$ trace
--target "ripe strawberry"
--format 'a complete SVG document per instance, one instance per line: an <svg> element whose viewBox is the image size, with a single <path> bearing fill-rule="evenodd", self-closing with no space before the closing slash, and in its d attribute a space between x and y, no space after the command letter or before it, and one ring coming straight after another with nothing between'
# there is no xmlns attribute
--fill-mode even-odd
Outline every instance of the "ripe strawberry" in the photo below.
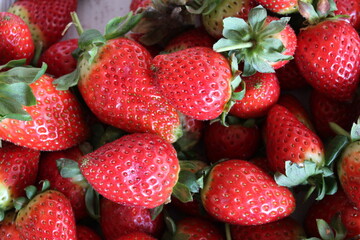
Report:
<svg viewBox="0 0 360 240"><path fill-rule="evenodd" d="M52 83L54 79L48 75L44 75L39 79L30 85L32 91L36 98L37 104L33 106L24 106L23 109L29 113L33 121L23 121L12 119L5 119L0 124L0 138L4 140L12 142L18 145L38 150L48 151L63 150L78 144L86 139L88 131L80 104L73 94L69 91L58 91Z"/></svg>
<svg viewBox="0 0 360 240"><path fill-rule="evenodd" d="M293 13L298 11L298 1L296 0L276 0L272 1L268 0L257 0L257 2L267 9L275 13L282 14L288 14ZM312 2L312 0L304 0L307 2Z"/></svg>
<svg viewBox="0 0 360 240"><path fill-rule="evenodd" d="M228 160L215 165L211 170L207 178L201 194L203 205L210 215L221 221L233 224L250 225L256 225L276 221L289 215L295 210L295 200L291 192L286 188L277 185L273 178L255 165L249 162L241 160Z"/></svg>
<svg viewBox="0 0 360 240"><path fill-rule="evenodd" d="M212 47L215 42L215 40L202 28L195 28L186 31L176 36L170 40L167 44L164 49L164 52L169 53L170 53L194 47L205 47L212 48Z"/></svg>
<svg viewBox="0 0 360 240"><path fill-rule="evenodd" d="M276 70L276 74L277 76L282 90L294 90L303 88L309 85L305 79L304 79L300 73L294 60L291 60L284 66Z"/></svg>
<svg viewBox="0 0 360 240"><path fill-rule="evenodd" d="M76 225L70 201L61 193L53 190L47 190L37 195L23 208L19 211L15 221L16 227L20 233L22 239L59 239L76 240Z"/></svg>
<svg viewBox="0 0 360 240"><path fill-rule="evenodd" d="M160 236L163 230L164 226L163 215L161 214L152 221L151 213L149 209L141 207L127 206L121 205L111 201L105 198L100 200L101 214L100 222L101 228L104 235L107 240L115 240L119 237L133 232L144 232L151 235L156 236Z"/></svg>
<svg viewBox="0 0 360 240"><path fill-rule="evenodd" d="M227 158L240 159L248 159L254 155L255 151L257 151L260 144L260 132L258 128L254 123L246 124L242 124L237 120L239 119L229 118L229 126L227 127L223 126L220 122L216 122L212 124L205 129L204 136L204 142L206 154L209 161L215 162L221 159Z"/></svg>
<svg viewBox="0 0 360 240"><path fill-rule="evenodd" d="M266 125L266 146L267 154L272 170L285 173L285 162L290 161L297 164L301 164L306 160L313 162L320 166L324 166L324 148L322 143L318 136L309 129L302 123L288 110L284 107L279 105L274 105L270 110L267 116Z"/></svg>
<svg viewBox="0 0 360 240"><path fill-rule="evenodd" d="M308 82L318 91L331 98L341 101L347 101L352 100L360 79L360 37L354 28L346 21L339 19L336 20L332 19L319 21L320 16L314 16L308 13L300 7L302 14L311 17L310 23L314 24L302 29L298 36L298 45L296 49L295 60L298 67L301 73ZM306 3L300 4L306 6Z"/></svg>
<svg viewBox="0 0 360 240"><path fill-rule="evenodd" d="M30 31L28 27L24 21L19 17L13 14L5 12L0 12L0 65L6 64L8 62L12 60L21 59L26 58L26 62L29 64L34 54L34 43L32 39Z"/></svg>
<svg viewBox="0 0 360 240"><path fill-rule="evenodd" d="M350 103L339 102L335 99L331 99L326 96L318 91L314 90L311 94L310 103L311 110L315 126L317 131L321 137L326 138L335 136L335 134L328 123L333 122L337 124L343 128L348 131L351 129L352 124L357 118L359 113L358 108L359 99L354 99L354 101Z"/></svg>
<svg viewBox="0 0 360 240"><path fill-rule="evenodd" d="M322 219L329 223L331 222L334 217L338 214L347 231L346 238L344 239L349 239L356 236L360 235L360 213L359 209L354 206L349 200L343 191L340 189L333 195L328 195L323 199L312 204L308 211L304 222L305 224L305 229L308 236L319 237L318 228L316 223L316 219Z"/></svg>
<svg viewBox="0 0 360 240"><path fill-rule="evenodd" d="M5 215L5 219L2 221L0 221L0 240L21 240L20 234L18 230L16 229L14 221L15 219L15 212L9 212Z"/></svg>
<svg viewBox="0 0 360 240"><path fill-rule="evenodd" d="M172 145L155 134L145 133L133 133L135 134L126 135L118 139L99 148L93 152L86 155L82 158L80 168L82 173L87 180L97 192L110 200L121 204L135 206L141 206L149 208L153 208L167 202L178 179L179 170L179 165L175 150Z"/></svg>
<svg viewBox="0 0 360 240"><path fill-rule="evenodd" d="M72 72L76 69L77 63L76 59L72 56L72 52L78 47L78 39L68 39L70 40L65 40L54 44L45 51L39 59L39 63L45 62L48 65L47 72L48 73L55 76L57 78L64 75L68 74Z"/></svg>
<svg viewBox="0 0 360 240"><path fill-rule="evenodd" d="M134 232L126 235L124 235L116 239L114 240L155 240L157 239L145 233L141 232Z"/></svg>
<svg viewBox="0 0 360 240"><path fill-rule="evenodd" d="M8 10L8 11L22 18L28 25L32 35L33 39L37 46L41 45L45 49L49 47L53 44L57 42L62 38L62 34L67 24L71 22L71 18L70 13L76 11L77 5L77 0L54 0L50 1L44 0L24 0L20 1L16 1Z"/></svg>
<svg viewBox="0 0 360 240"><path fill-rule="evenodd" d="M85 195L86 189L88 185L84 179L79 179L63 178L60 174L58 166L57 160L62 158L69 159L73 160L78 162L83 155L78 147L74 147L69 149L61 151L50 152L46 152L41 155L39 166L38 181L47 180L50 182L51 188L58 191L62 193L70 200L76 219L80 219L88 216L85 204Z"/></svg>
<svg viewBox="0 0 360 240"><path fill-rule="evenodd" d="M334 0L335 3L337 8L334 12L335 15L345 15L349 16L349 18L345 18L345 20L350 22L353 27L357 30L360 30L360 2L358 1L337 0L336 0Z"/></svg>
<svg viewBox="0 0 360 240"><path fill-rule="evenodd" d="M168 54L159 55L153 59L153 66L156 84L159 90L163 95L178 111L195 119L200 120L207 120L216 118L222 113L231 97L231 88L230 84L232 79L232 74L228 60L225 57L209 48L201 47L195 47Z"/></svg>
<svg viewBox="0 0 360 240"><path fill-rule="evenodd" d="M277 221L261 225L251 226L231 225L231 234L232 240L281 240L293 240L304 239L301 237L305 237L304 231L301 226L301 225L291 218L287 217Z"/></svg>
<svg viewBox="0 0 360 240"><path fill-rule="evenodd" d="M244 77L243 80L246 86L246 92L244 98L241 100L237 100L233 107L231 108L230 113L238 117L243 118L255 118L265 116L270 108L277 102L280 95L280 86L277 78L274 73L257 73L249 77ZM242 91L241 86L235 91Z"/></svg>
<svg viewBox="0 0 360 240"><path fill-rule="evenodd" d="M93 230L90 228L84 225L78 225L76 226L77 240L101 240L100 236Z"/></svg>
<svg viewBox="0 0 360 240"><path fill-rule="evenodd" d="M137 12L151 5L152 4L152 0L132 0L130 4L130 10L134 12Z"/></svg>
<svg viewBox="0 0 360 240"><path fill-rule="evenodd" d="M227 0L223 0L208 14L202 14L202 22L205 28L210 35L217 39L222 38L223 24L223 19L230 17L235 17L247 19L249 12L251 8L255 7L255 0L245 0L237 1Z"/></svg>

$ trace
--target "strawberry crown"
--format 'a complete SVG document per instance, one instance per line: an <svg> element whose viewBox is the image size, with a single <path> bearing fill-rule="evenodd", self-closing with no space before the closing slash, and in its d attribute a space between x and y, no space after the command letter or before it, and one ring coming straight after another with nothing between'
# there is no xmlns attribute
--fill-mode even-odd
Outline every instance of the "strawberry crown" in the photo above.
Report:
<svg viewBox="0 0 360 240"><path fill-rule="evenodd" d="M224 26L223 35L224 37L214 44L213 49L218 52L225 52L230 56L235 55L238 63L244 62L244 69L243 76L249 76L255 74L256 72L269 73L275 72L270 63L286 60L292 60L292 56L282 54L286 49L282 41L274 37L274 35L284 30L290 19L289 17L284 17L278 20L271 21L269 24L266 24L267 12L262 6L258 6L250 10L247 23L243 18L229 17L224 19L223 22Z"/></svg>
<svg viewBox="0 0 360 240"><path fill-rule="evenodd" d="M39 79L46 72L47 66L44 62L41 68L36 68L29 66L25 65L27 59L21 59L19 60L13 60L4 65L0 65L0 121L7 118L20 120L25 121L31 121L32 119L28 112L23 109L23 106L32 106L37 104L36 99L29 85Z"/></svg>

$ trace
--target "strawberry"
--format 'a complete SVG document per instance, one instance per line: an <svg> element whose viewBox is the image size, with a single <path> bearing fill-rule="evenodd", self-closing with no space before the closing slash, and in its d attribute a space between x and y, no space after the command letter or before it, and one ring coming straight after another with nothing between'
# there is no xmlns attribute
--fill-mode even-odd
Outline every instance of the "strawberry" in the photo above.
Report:
<svg viewBox="0 0 360 240"><path fill-rule="evenodd" d="M86 189L88 185L84 179L79 179L63 178L60 174L58 167L60 163L56 161L62 158L71 159L75 161L79 161L83 154L78 147L74 147L69 149L61 151L49 152L44 152L41 157L39 167L38 180L47 180L50 182L51 188L58 191L62 193L70 200L76 219L80 219L88 216L86 209L85 202L85 195Z"/></svg>
<svg viewBox="0 0 360 240"><path fill-rule="evenodd" d="M260 132L257 126L252 122L241 124L238 119L229 117L229 126L227 127L223 126L220 122L216 122L212 124L205 129L204 138L204 142L206 154L209 161L215 162L221 159L228 158L248 159L254 155L255 151L257 151L260 144Z"/></svg>
<svg viewBox="0 0 360 240"><path fill-rule="evenodd" d="M9 212L5 215L5 219L4 220L0 222L0 240L21 240L20 234L18 230L17 230L14 222L15 216L15 212Z"/></svg>
<svg viewBox="0 0 360 240"><path fill-rule="evenodd" d="M38 170L38 164L40 155L39 151L34 150L19 146L17 146L7 142L2 142L2 146L0 149L0 197L0 211L2 212L9 209L13 207L13 201L17 198L24 195L24 188L27 186L35 183Z"/></svg>
<svg viewBox="0 0 360 240"><path fill-rule="evenodd" d="M167 44L164 49L164 52L169 53L175 52L181 50L194 47L205 47L212 48L212 47L215 42L215 40L206 32L204 28L195 28L188 30L176 36L170 40Z"/></svg>
<svg viewBox="0 0 360 240"><path fill-rule="evenodd" d="M152 219L151 213L149 209L141 207L127 206L121 205L104 198L100 200L101 214L100 222L101 228L104 235L107 240L115 240L119 237L133 232L144 232L151 235L156 236L160 236L163 230L164 226L163 215L161 214L154 219Z"/></svg>
<svg viewBox="0 0 360 240"><path fill-rule="evenodd" d="M275 17L268 16L266 11L261 5L251 9L249 15L247 22L241 18L231 17L224 19L223 24L224 24L223 37L213 45L214 50L218 52L227 52L229 56L235 56L239 63L244 63L243 76L251 76L257 72L266 73L275 73L274 69L277 69L285 65L289 60L293 59L293 57L297 43L296 35L293 29L287 24L290 18L286 17L279 19Z"/></svg>
<svg viewBox="0 0 360 240"><path fill-rule="evenodd" d="M54 44L45 51L41 56L39 60L39 63L45 62L48 66L47 73L53 75L57 78L64 75L68 74L72 72L76 69L77 63L76 59L72 55L73 51L78 47L78 39L68 39L70 40L65 40Z"/></svg>
<svg viewBox="0 0 360 240"><path fill-rule="evenodd" d="M240 100L236 101L233 107L231 108L230 113L238 117L243 118L255 118L265 116L270 108L277 102L280 95L280 86L277 78L274 73L257 73L249 77L244 77L243 80L245 82L246 90L245 96ZM241 91L241 85L234 91Z"/></svg>
<svg viewBox="0 0 360 240"><path fill-rule="evenodd" d="M29 64L34 54L34 43L29 28L23 20L19 17L13 14L5 12L0 12L0 65L4 64L12 60L25 58L27 63Z"/></svg>
<svg viewBox="0 0 360 240"><path fill-rule="evenodd" d="M328 195L323 199L312 204L308 211L304 222L305 224L305 229L308 236L319 237L318 228L316 223L316 219L322 219L327 222L330 222L338 213L347 231L346 238L347 239L360 235L360 215L359 209L354 206L349 200L343 191L340 189L333 195Z"/></svg>
<svg viewBox="0 0 360 240"><path fill-rule="evenodd" d="M141 232L134 232L126 235L124 235L116 239L114 240L155 240L157 239L145 233Z"/></svg>
<svg viewBox="0 0 360 240"><path fill-rule="evenodd" d="M334 0L335 4L336 4L337 10L334 11L334 14L339 15L346 15L350 17L348 18L343 18L347 21L349 21L356 30L360 30L360 2L358 1L337 0Z"/></svg>
<svg viewBox="0 0 360 240"><path fill-rule="evenodd" d="M284 0L276 0L272 1L268 0L257 0L257 2L267 9L275 13L282 14L288 14L296 12L298 12L298 1L296 0L288 0L290 1ZM306 2L312 2L312 0L306 0Z"/></svg>
<svg viewBox="0 0 360 240"><path fill-rule="evenodd" d="M58 91L53 84L53 78L47 75L44 75L29 86L36 98L36 105L32 106L24 106L23 108L31 117L32 121L22 121L14 119L5 119L0 124L0 138L14 143L18 145L30 148L37 150L50 151L66 149L78 144L86 139L88 131L80 104L73 94L69 91Z"/></svg>
<svg viewBox="0 0 360 240"><path fill-rule="evenodd" d="M145 8L151 5L152 4L152 0L132 0L130 4L130 10L134 12L140 11L140 10Z"/></svg>
<svg viewBox="0 0 360 240"><path fill-rule="evenodd" d="M90 228L84 225L77 225L76 228L77 236L77 240L101 240L100 236L93 230Z"/></svg>
<svg viewBox="0 0 360 240"><path fill-rule="evenodd" d="M76 11L77 5L77 0L54 0L50 1L44 0L20 0L22 1L17 1L11 5L7 12L9 12L19 16L27 23L31 32L34 41L37 47L41 45L43 49L47 49L49 47L53 44L57 42L62 38L62 34L67 24L71 22L70 12Z"/></svg>
<svg viewBox="0 0 360 240"><path fill-rule="evenodd" d="M87 180L97 192L110 200L124 205L139 206L153 208L167 202L178 179L179 169L179 165L175 150L172 145L155 134L147 133L133 133L135 134L126 135L118 139L99 148L93 152L86 155L82 158L80 166L81 172Z"/></svg>
<svg viewBox="0 0 360 240"><path fill-rule="evenodd" d="M209 214L219 220L227 223L245 225L256 225L276 221L289 215L295 210L295 200L289 189L277 185L273 178L255 165L249 162L241 160L228 160L217 164L211 170L208 175L201 193L202 202Z"/></svg>
<svg viewBox="0 0 360 240"><path fill-rule="evenodd" d="M159 55L153 59L153 66L156 84L159 90L163 95L179 112L198 120L207 120L216 118L222 113L231 97L231 88L230 84L232 80L232 73L230 67L229 62L225 57L209 48L201 47L194 47L168 54Z"/></svg>
<svg viewBox="0 0 360 240"><path fill-rule="evenodd" d="M281 240L294 240L303 239L305 235L301 225L291 218L287 217L277 221L261 225L251 226L231 225L231 234L232 240Z"/></svg>
<svg viewBox="0 0 360 240"><path fill-rule="evenodd" d="M295 62L295 60L291 60L284 66L276 70L276 74L277 76L282 90L294 90L304 88L308 86L309 85L299 72L299 71Z"/></svg>
<svg viewBox="0 0 360 240"><path fill-rule="evenodd" d="M222 38L223 24L223 19L230 17L235 17L247 19L249 12L255 5L255 0L244 0L238 1L226 0L222 0L224 1L219 1L219 3L210 13L202 15L202 22L205 28L210 35L217 39Z"/></svg>
<svg viewBox="0 0 360 240"><path fill-rule="evenodd" d="M347 101L352 100L360 79L360 37L354 28L346 21L339 19L326 19L321 21L322 15L326 15L327 1L323 2L318 10L319 15L315 11L311 11L312 15L305 10L313 8L311 5L301 2L300 7L300 11L303 15L312 18L307 20L312 24L301 30L298 36L298 45L296 49L295 60L300 72L310 85L318 91L331 98L341 101Z"/></svg>

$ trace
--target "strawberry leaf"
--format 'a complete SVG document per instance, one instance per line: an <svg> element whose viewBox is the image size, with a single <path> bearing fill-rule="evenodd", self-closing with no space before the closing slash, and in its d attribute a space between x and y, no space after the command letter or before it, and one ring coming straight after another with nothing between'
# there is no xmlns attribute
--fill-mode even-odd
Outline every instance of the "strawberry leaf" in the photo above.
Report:
<svg viewBox="0 0 360 240"><path fill-rule="evenodd" d="M248 20L251 29L252 29L256 32L261 30L263 28L265 21L267 17L267 10L260 5L256 7L251 9L249 13Z"/></svg>
<svg viewBox="0 0 360 240"><path fill-rule="evenodd" d="M340 155L342 151L349 143L349 139L345 136L341 135L337 135L330 141L326 148L325 153L325 162L326 166L331 166Z"/></svg>
<svg viewBox="0 0 360 240"><path fill-rule="evenodd" d="M18 60L12 60L5 64L0 66L0 70L11 68L22 66L26 64L26 59L20 59Z"/></svg>
<svg viewBox="0 0 360 240"><path fill-rule="evenodd" d="M76 69L70 73L60 77L53 81L53 84L56 85L56 89L59 90L67 90L71 87L76 86L80 78L80 72L78 68Z"/></svg>
<svg viewBox="0 0 360 240"><path fill-rule="evenodd" d="M322 219L318 219L316 220L319 232L320 235L323 240L331 240L335 238L334 232L333 231L327 222Z"/></svg>
<svg viewBox="0 0 360 240"><path fill-rule="evenodd" d="M32 199L36 194L37 192L37 188L35 186L31 185L27 187L26 186L25 191L26 195L28 199Z"/></svg>
<svg viewBox="0 0 360 240"><path fill-rule="evenodd" d="M150 210L151 219L154 220L156 219L163 210L164 206L164 204L161 204L161 205L151 209Z"/></svg>
<svg viewBox="0 0 360 240"><path fill-rule="evenodd" d="M352 142L357 141L359 141L360 139L360 117L357 121L357 123L353 123L350 134L350 137Z"/></svg>
<svg viewBox="0 0 360 240"><path fill-rule="evenodd" d="M45 72L47 68L47 66L44 62L41 68L35 68L26 66L24 67L19 66L17 67L12 68L4 72L0 72L0 83L5 84L20 83L25 83L30 84L34 82L40 78Z"/></svg>
<svg viewBox="0 0 360 240"><path fill-rule="evenodd" d="M100 198L99 193L98 193L90 186L89 186L85 194L85 202L86 208L90 216L91 217L96 220L98 220L100 217Z"/></svg>
<svg viewBox="0 0 360 240"><path fill-rule="evenodd" d="M139 23L143 16L143 14L139 14L133 15L133 12L129 12L127 15L120 17L116 17L112 19L107 23L105 31L105 36L104 36L106 40L114 39L125 35L127 33Z"/></svg>
<svg viewBox="0 0 360 240"><path fill-rule="evenodd" d="M4 220L5 218L5 211L1 209L0 210L0 222Z"/></svg>

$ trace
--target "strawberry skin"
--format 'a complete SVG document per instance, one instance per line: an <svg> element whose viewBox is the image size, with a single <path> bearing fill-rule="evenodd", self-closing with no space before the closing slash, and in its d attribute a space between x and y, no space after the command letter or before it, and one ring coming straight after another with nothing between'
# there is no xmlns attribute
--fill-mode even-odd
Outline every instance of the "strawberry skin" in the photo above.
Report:
<svg viewBox="0 0 360 240"><path fill-rule="evenodd" d="M335 11L334 12L335 15L346 15L350 17L348 18L344 18L344 20L349 21L353 27L357 30L359 30L360 28L360 1L337 0L336 0L334 0L335 4L336 4L337 10Z"/></svg>
<svg viewBox="0 0 360 240"><path fill-rule="evenodd" d="M147 133L134 133L120 138L99 148L93 152L86 155L82 158L80 169L84 176L97 192L110 200L121 204L133 206L141 206L149 208L153 208L167 202L178 179L179 169L179 164L174 147L170 144L155 134Z"/></svg>
<svg viewBox="0 0 360 240"><path fill-rule="evenodd" d="M43 50L49 47L53 44L57 42L62 38L62 34L67 24L71 22L71 18L70 13L76 11L77 5L77 0L54 0L50 1L44 0L24 0L20 1L16 1L8 10L8 11L22 18L28 25L32 35L34 41L37 45L42 44Z"/></svg>
<svg viewBox="0 0 360 240"><path fill-rule="evenodd" d="M359 82L360 72L360 37L354 28L348 22L341 20L326 20L314 26L310 26L301 30L298 36L298 46L295 55L295 61L301 73L304 77L315 89L329 97L341 101L346 101L351 100L355 92Z"/></svg>
<svg viewBox="0 0 360 240"><path fill-rule="evenodd" d="M77 235L77 240L101 240L100 236L90 228L84 225L77 225L76 229Z"/></svg>
<svg viewBox="0 0 360 240"><path fill-rule="evenodd" d="M26 58L28 64L29 64L34 54L34 43L29 29L25 22L19 17L11 13L4 12L0 12L0 65L5 64L11 60L20 59Z"/></svg>
<svg viewBox="0 0 360 240"><path fill-rule="evenodd" d="M246 83L246 92L244 98L241 100L237 100L234 106L231 108L230 113L238 117L243 118L255 118L265 116L268 110L277 102L280 95L280 86L276 74L272 73L257 73L249 77L243 77L243 81ZM234 91L240 91L242 90L241 86Z"/></svg>
<svg viewBox="0 0 360 240"><path fill-rule="evenodd" d="M176 231L174 235L174 239L180 238L180 236L185 235L189 238L185 239L192 240L199 240L203 239L210 240L223 240L224 238L221 231L220 230L217 225L207 220L201 218L191 217L187 217L182 219L176 224Z"/></svg>
<svg viewBox="0 0 360 240"><path fill-rule="evenodd" d="M256 225L276 221L289 215L295 210L295 200L289 189L277 185L272 177L255 165L249 162L241 160L228 160L215 165L210 172L208 176L201 194L202 201L205 208L212 216L221 221L233 224L248 225Z"/></svg>
<svg viewBox="0 0 360 240"><path fill-rule="evenodd" d="M24 195L25 193L24 188L35 183L38 170L38 164L40 155L39 151L34 150L19 146L14 145L11 143L6 142L2 142L2 146L0 150L0 209L5 210L10 209L13 205L13 200Z"/></svg>
<svg viewBox="0 0 360 240"><path fill-rule="evenodd" d="M133 232L144 232L151 235L156 236L160 236L164 228L163 214L161 214L156 218L152 221L150 210L146 208L133 206L126 206L118 204L107 199L103 198L100 203L101 213L100 224L102 231L104 235L107 240L115 240L119 237Z"/></svg>
<svg viewBox="0 0 360 240"><path fill-rule="evenodd" d="M229 63L225 57L209 48L203 47L194 47L168 54L159 55L153 59L153 66L156 84L159 90L163 95L178 111L195 119L200 120L207 120L217 118L223 111L226 104L230 99L231 95L231 90L230 83L232 79L232 75Z"/></svg>
<svg viewBox="0 0 360 240"><path fill-rule="evenodd" d="M157 240L157 239L145 233L141 232L135 232L125 235L122 236L114 240Z"/></svg>
<svg viewBox="0 0 360 240"><path fill-rule="evenodd" d="M72 240L76 240L76 225L70 201L61 193L53 190L49 190L35 196L24 208L19 211L15 221L16 227L20 232L22 239L49 239L58 240L63 239Z"/></svg>
<svg viewBox="0 0 360 240"><path fill-rule="evenodd" d="M270 165L273 171L277 171L281 173L285 173L285 162L289 160L294 163L300 164L307 160L314 162L319 166L324 166L324 148L320 138L302 123L288 110L284 107L279 105L274 105L270 110L267 116L266 123L266 150Z"/></svg>
<svg viewBox="0 0 360 240"><path fill-rule="evenodd" d="M74 95L69 91L58 91L52 83L54 79L48 75L44 75L30 86L37 101L36 105L27 107L25 106L22 108L29 113L33 120L31 121L23 121L11 119L5 119L0 124L0 138L4 140L12 142L18 145L38 150L49 151L53 151L66 149L78 144L86 139L88 131L80 104Z"/></svg>
<svg viewBox="0 0 360 240"><path fill-rule="evenodd" d="M110 40L102 47L98 51L93 64L89 66L87 58L79 62L81 75L78 85L80 91L85 101L93 113L104 123L111 125L129 132L149 132L158 134L170 142L175 142L181 134L181 128L179 116L176 110L162 97L153 83L150 67L152 58L146 49L134 41L124 38L117 38L119 39Z"/></svg>
<svg viewBox="0 0 360 240"><path fill-rule="evenodd" d="M0 222L0 240L22 240L19 232L16 228L14 220L15 218L15 213L13 212L8 212L7 214L6 212L5 218L4 220Z"/></svg>
<svg viewBox="0 0 360 240"><path fill-rule="evenodd" d="M152 0L132 0L130 4L130 10L134 12L136 12L141 8L145 8L151 5L152 4Z"/></svg>
<svg viewBox="0 0 360 240"><path fill-rule="evenodd" d="M280 14L288 14L299 11L298 10L298 1L296 0L257 0L257 2L267 9L273 12ZM307 0L306 2L311 2L311 0Z"/></svg>
<svg viewBox="0 0 360 240"><path fill-rule="evenodd" d="M70 73L76 69L77 63L76 59L72 56L72 52L78 47L78 39L70 39L68 40L62 41L54 44L50 47L44 52L39 60L39 66L43 61L48 65L47 72L48 73L55 76L57 78Z"/></svg>
<svg viewBox="0 0 360 240"><path fill-rule="evenodd" d="M295 60L291 60L284 66L276 70L276 74L277 76L282 90L294 90L303 88L308 86L309 85L305 79L301 75L295 62Z"/></svg>

